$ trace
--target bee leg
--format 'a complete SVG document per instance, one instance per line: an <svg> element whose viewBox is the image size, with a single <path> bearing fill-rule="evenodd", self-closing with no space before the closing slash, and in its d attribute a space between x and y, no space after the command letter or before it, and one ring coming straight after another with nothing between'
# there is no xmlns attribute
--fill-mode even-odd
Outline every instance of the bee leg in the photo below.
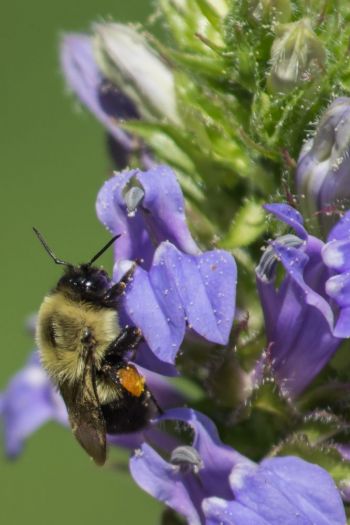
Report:
<svg viewBox="0 0 350 525"><path fill-rule="evenodd" d="M129 281L131 280L136 268L136 263L133 263L131 267L124 275L120 281L112 286L106 293L103 299L106 306L113 306L119 296L123 294Z"/></svg>
<svg viewBox="0 0 350 525"><path fill-rule="evenodd" d="M118 362L123 361L123 359L127 353L135 349L141 340L142 338L142 333L140 329L135 327L127 327L121 331L117 338L109 345L106 351L105 357L109 362L114 361Z"/></svg>

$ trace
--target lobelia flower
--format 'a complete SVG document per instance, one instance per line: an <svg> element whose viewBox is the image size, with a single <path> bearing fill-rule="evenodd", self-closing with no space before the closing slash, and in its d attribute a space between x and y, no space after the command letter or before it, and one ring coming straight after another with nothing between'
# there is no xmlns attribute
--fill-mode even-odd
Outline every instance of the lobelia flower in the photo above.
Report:
<svg viewBox="0 0 350 525"><path fill-rule="evenodd" d="M38 353L33 352L24 368L13 377L5 391L0 394L0 417L4 431L5 452L8 457L15 458L22 452L25 440L47 422L54 421L65 426L69 426L66 408L62 398L41 366ZM182 405L184 401L183 395L165 379L157 374L138 366L153 394L164 409L175 406ZM142 431L132 433L109 436L109 443L132 450L143 442L146 438L153 442L165 447L169 442L173 445L173 440L163 432L156 428L148 427Z"/></svg>
<svg viewBox="0 0 350 525"><path fill-rule="evenodd" d="M207 417L191 409L173 409L166 412L159 420L173 420L185 422L193 429L194 437L192 445L178 446L169 454L170 458L168 462L145 442L130 460L130 469L132 476L138 485L154 497L184 516L190 525L282 525L309 525L313 523L319 525L344 525L346 520L341 498L331 477L324 469L296 457L275 457L263 460L260 464L256 464L221 442L214 425Z"/></svg>
<svg viewBox="0 0 350 525"><path fill-rule="evenodd" d="M96 63L93 51L92 38L86 34L72 34L64 35L61 44L61 66L68 86L80 100L95 116L101 122L108 132L108 143L110 151L118 167L123 168L128 164L130 154L139 149L140 145L137 140L120 128L119 121L138 118L138 112L133 102L110 81L103 76ZM150 157L145 151L142 155L142 162L145 167L149 167L153 164Z"/></svg>
<svg viewBox="0 0 350 525"><path fill-rule="evenodd" d="M5 391L0 394L0 417L3 422L5 450L8 457L15 457L22 451L24 441L34 432L48 421L53 420L61 424L68 425L68 420L65 405L61 397L53 387L49 378L40 365L38 353L34 352L30 357L25 367L13 377Z"/></svg>
<svg viewBox="0 0 350 525"><path fill-rule="evenodd" d="M317 217L321 224L322 230L326 233L333 221L326 212L336 208L345 209L349 208L350 196L350 166L349 162L350 140L350 98L342 97L333 101L321 118L314 137L305 142L299 156L296 172L297 191L301 197L300 201L305 213L310 219L318 212Z"/></svg>
<svg viewBox="0 0 350 525"><path fill-rule="evenodd" d="M236 281L237 274L235 261L229 253L223 250L201 251L192 238L186 223L183 197L180 187L172 170L165 166L158 166L146 172L135 170L118 174L107 181L99 192L97 203L97 215L110 232L122 234L115 248L114 278L117 282L133 260L138 263L124 301L125 315L140 329L152 353L153 365L146 365L156 371L155 361L163 365L161 372L165 373L164 364L173 365L187 327L206 340L223 345L227 344L234 316ZM146 350L138 353L146 356Z"/></svg>
<svg viewBox="0 0 350 525"><path fill-rule="evenodd" d="M270 244L256 270L257 283L264 314L267 340L272 367L283 389L292 396L299 395L328 362L343 340L350 336L350 323L349 264L350 258L348 254L350 243L350 213L346 214L331 231L326 244L320 240L308 234L304 227L302 218L298 211L285 204L271 204L265 208L294 229L296 235L288 235L278 238ZM285 271L285 276L278 288L275 287L275 272L277 261L281 262Z"/></svg>

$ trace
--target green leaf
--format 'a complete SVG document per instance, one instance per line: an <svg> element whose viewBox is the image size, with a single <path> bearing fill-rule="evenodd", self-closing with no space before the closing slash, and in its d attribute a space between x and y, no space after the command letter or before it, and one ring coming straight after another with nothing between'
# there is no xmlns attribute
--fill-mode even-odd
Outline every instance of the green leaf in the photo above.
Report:
<svg viewBox="0 0 350 525"><path fill-rule="evenodd" d="M246 200L240 208L234 218L227 234L224 239L220 243L220 247L228 249L247 246L257 240L264 232L266 228L265 213L262 207L262 202L256 202L253 200Z"/></svg>
<svg viewBox="0 0 350 525"><path fill-rule="evenodd" d="M306 435L300 434L294 434L286 440L273 449L271 453L272 456L281 456L292 455L300 457L309 462L318 464L329 472L340 488L350 483L350 461L345 460L334 446L317 446L312 445Z"/></svg>
<svg viewBox="0 0 350 525"><path fill-rule="evenodd" d="M212 4L211 4L206 0L196 0L197 3L199 7L203 14L212 25L219 33L221 29L221 27L222 20L220 17L218 13L214 8Z"/></svg>
<svg viewBox="0 0 350 525"><path fill-rule="evenodd" d="M326 410L319 410L305 416L304 416L302 424L298 428L297 433L302 434L306 436L311 446L319 445L339 433L347 430L349 426L346 422L336 415Z"/></svg>

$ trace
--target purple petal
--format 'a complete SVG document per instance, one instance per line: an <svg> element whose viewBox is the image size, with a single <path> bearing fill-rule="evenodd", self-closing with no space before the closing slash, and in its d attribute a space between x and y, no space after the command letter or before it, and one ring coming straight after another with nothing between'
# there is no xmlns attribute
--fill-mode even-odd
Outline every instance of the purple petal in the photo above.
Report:
<svg viewBox="0 0 350 525"><path fill-rule="evenodd" d="M350 212L347 212L337 223L332 229L329 234L328 237L327 241L329 242L335 240L345 240L350 238Z"/></svg>
<svg viewBox="0 0 350 525"><path fill-rule="evenodd" d="M128 151L132 150L134 146L132 137L119 128L118 120L128 117L133 119L136 115L134 107L128 98L104 80L95 63L92 47L91 38L83 34L68 34L63 37L61 48L61 59L62 69L69 87L99 120L116 140L119 143Z"/></svg>
<svg viewBox="0 0 350 525"><path fill-rule="evenodd" d="M202 506L205 517L205 525L271 525L271 523L262 518L258 513L248 508L236 501L227 501L223 499L215 497L204 499Z"/></svg>
<svg viewBox="0 0 350 525"><path fill-rule="evenodd" d="M301 214L294 208L284 203L280 204L274 203L263 206L267 211L274 214L277 218L284 222L293 228L296 233L301 239L306 240L308 235L303 225L303 218Z"/></svg>
<svg viewBox="0 0 350 525"><path fill-rule="evenodd" d="M16 374L9 384L6 390L2 395L2 405L1 415L4 424L5 440L5 446L7 455L14 457L18 455L22 450L25 439L45 423L50 420L55 420L62 424L67 424L67 414L63 401L59 395L54 389L46 374L38 363L37 357L32 356L29 361L26 367Z"/></svg>
<svg viewBox="0 0 350 525"><path fill-rule="evenodd" d="M308 297L310 288L318 300L324 301L326 281L329 275L329 271L322 261L321 255L322 243L316 239L310 236L306 244L299 247L288 246L277 241L271 245L280 257L288 273L276 291L274 281L275 272L269 262L269 256L257 269L257 285L264 312L265 326L269 348L269 359L280 385L288 395L296 396L307 386L326 364L340 345L341 340L336 337L322 311L313 304L308 304ZM260 361L255 369L258 376L261 365Z"/></svg>
<svg viewBox="0 0 350 525"><path fill-rule="evenodd" d="M168 463L151 448L147 445L143 444L140 451L136 453L130 461L130 470L135 481L146 491L178 512L186 517L190 524L198 524L203 523L203 517L201 509L202 498L217 494L222 497L232 498L232 492L229 485L229 475L233 467L239 463L251 464L251 462L229 447L222 444L214 425L207 417L191 409L169 409L164 415L159 418L160 421L168 420L183 421L190 425L194 431L194 436L193 446L198 452L203 464L198 473L184 473L178 466Z"/></svg>
<svg viewBox="0 0 350 525"><path fill-rule="evenodd" d="M164 362L157 358L155 354L151 351L147 344L141 343L138 347L137 355L135 360L137 365L139 365L158 374L165 376L174 377L180 375L174 364Z"/></svg>
<svg viewBox="0 0 350 525"><path fill-rule="evenodd" d="M235 308L235 298L237 273L235 261L229 253L222 250L216 250L204 253L198 256L185 255L169 243L163 243L156 252L153 265L163 265L167 268L170 281L177 290L186 316L189 324L197 333L209 341L221 344L226 344L231 330Z"/></svg>
<svg viewBox="0 0 350 525"><path fill-rule="evenodd" d="M121 233L122 237L116 247L116 260L142 260L142 266L148 269L151 264L154 251L161 242L168 240L185 253L194 254L200 253L199 249L192 238L186 223L184 208L184 201L180 187L173 172L165 166L158 166L146 172L135 170L116 175L107 181L99 192L97 203L97 214L102 223L113 233ZM139 190L139 197L132 210L128 209L127 203L130 192L135 188Z"/></svg>
<svg viewBox="0 0 350 525"><path fill-rule="evenodd" d="M205 490L207 495L218 495L224 498L232 498L232 493L228 481L229 476L234 466L239 464L243 464L249 466L254 464L230 447L222 443L219 437L216 427L208 417L201 413L192 409L182 408L167 410L165 414L159 418L160 421L165 420L177 420L182 421L190 425L194 431L193 447L198 451L205 467L199 473L202 486Z"/></svg>
<svg viewBox="0 0 350 525"><path fill-rule="evenodd" d="M338 318L334 330L334 334L336 337L343 338L349 338L350 336L350 307L345 307L340 309Z"/></svg>
<svg viewBox="0 0 350 525"><path fill-rule="evenodd" d="M265 460L261 464L260 469L262 474L261 479L263 484L271 480L280 492L286 499L290 500L292 494L294 507L300 512L300 516L305 516L306 520L305 523L317 523L317 525L344 525L346 519L341 499L339 493L333 480L326 470L317 465L309 463L297 457L278 457ZM295 520L290 523L303 523Z"/></svg>
<svg viewBox="0 0 350 525"><path fill-rule="evenodd" d="M202 521L199 511L200 492L200 487L196 487L192 481L183 476L177 467L164 461L148 444L143 444L140 450L136 451L135 455L131 459L129 464L131 474L136 483L144 490L158 500L161 501L185 517L190 525L200 525ZM189 486L189 483L194 486Z"/></svg>
<svg viewBox="0 0 350 525"><path fill-rule="evenodd" d="M180 250L188 254L195 255L201 252L190 234L186 221L185 212L185 204L181 189L173 171L168 166L159 166L146 172L138 172L137 179L145 190L145 195L142 203L142 207L144 211L144 219L151 237L159 244L163 241L169 241L173 244Z"/></svg>
<svg viewBox="0 0 350 525"><path fill-rule="evenodd" d="M133 261L138 260L142 261L142 266L146 268L150 267L152 261L155 248L145 226L142 213L140 210L130 213L127 208L124 196L128 186L129 181L137 174L137 170L127 172L123 172L112 177L106 181L99 192L97 199L96 207L98 218L109 231L114 234L121 234L122 236L115 245L115 259L117 263L124 260L129 260Z"/></svg>
<svg viewBox="0 0 350 525"><path fill-rule="evenodd" d="M233 259L227 252L217 250L197 256L185 255L168 242L161 244L155 252L154 261L149 272L138 267L130 284L124 301L126 313L133 323L141 329L149 347L159 359L167 363L173 363L185 335L186 319L192 329L207 340L221 344L227 343L233 320L235 304L236 276L236 267Z"/></svg>
<svg viewBox="0 0 350 525"><path fill-rule="evenodd" d="M347 239L341 240L334 240L328 243L323 247L322 252L322 257L324 262L328 267L341 272L350 270L350 235Z"/></svg>
<svg viewBox="0 0 350 525"><path fill-rule="evenodd" d="M333 328L334 317L331 309L328 303L320 294L316 292L308 285L306 283L304 279L304 271L309 259L308 255L304 253L299 249L284 246L275 241L273 242L273 246L285 269L304 294L304 299L306 303L317 308L322 314L328 323L331 329Z"/></svg>
<svg viewBox="0 0 350 525"><path fill-rule="evenodd" d="M295 283L288 281L279 314L275 321L275 330L269 341L272 341L271 354L274 370L281 386L288 394L294 397L300 394L329 361L341 343L341 339L334 337L325 318L318 309L306 304L303 296Z"/></svg>
<svg viewBox="0 0 350 525"><path fill-rule="evenodd" d="M331 276L326 283L326 291L329 296L336 301L339 306L342 307L350 306L350 272L349 272Z"/></svg>
<svg viewBox="0 0 350 525"><path fill-rule="evenodd" d="M231 475L232 487L236 500L225 502L216 499L206 500L203 505L204 512L211 525L219 523L241 525L314 525L344 525L346 521L345 513L340 496L332 479L328 473L317 465L310 464L299 458L291 457L273 458L264 461L254 470L247 471L242 475L237 477L234 469Z"/></svg>
<svg viewBox="0 0 350 525"><path fill-rule="evenodd" d="M174 363L176 355L185 334L185 315L177 291L167 277L167 268L163 265L155 265L148 273L139 266L135 271L132 282L128 285L128 291L125 296L124 307L133 324L141 329L144 337L148 345L157 358L167 363Z"/></svg>

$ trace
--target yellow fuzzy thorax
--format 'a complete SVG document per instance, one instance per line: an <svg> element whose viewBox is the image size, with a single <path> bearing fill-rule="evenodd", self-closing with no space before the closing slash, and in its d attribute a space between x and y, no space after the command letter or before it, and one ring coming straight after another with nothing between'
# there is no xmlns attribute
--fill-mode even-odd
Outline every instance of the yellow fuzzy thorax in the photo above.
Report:
<svg viewBox="0 0 350 525"><path fill-rule="evenodd" d="M84 364L83 354L85 349L82 341L84 332L88 329L91 333L94 344L93 349L93 357L96 369L98 369L108 346L118 335L120 331L117 312L111 309L98 307L84 302L73 301L61 292L56 292L50 295L46 296L39 310L36 334L36 339L40 352L42 365L53 380L58 386L67 381L72 384L78 380L82 380Z"/></svg>

